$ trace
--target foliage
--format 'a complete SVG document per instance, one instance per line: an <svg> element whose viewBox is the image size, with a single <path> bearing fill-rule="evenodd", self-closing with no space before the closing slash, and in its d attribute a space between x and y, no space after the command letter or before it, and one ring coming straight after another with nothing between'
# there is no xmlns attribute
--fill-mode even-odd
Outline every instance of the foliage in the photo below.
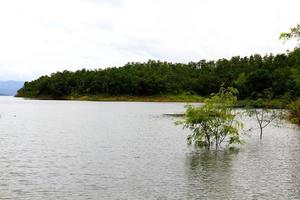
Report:
<svg viewBox="0 0 300 200"><path fill-rule="evenodd" d="M252 91L252 93L248 93L249 96L250 94L250 97L256 98L267 89L271 88L272 86L272 76L269 70L263 69L259 69L255 71L250 73L247 78L245 83L245 87L246 87L248 91Z"/></svg>
<svg viewBox="0 0 300 200"><path fill-rule="evenodd" d="M300 24L298 24L294 27L290 28L289 32L285 32L280 34L280 39L287 40L294 39L298 39L296 40L300 41Z"/></svg>
<svg viewBox="0 0 300 200"><path fill-rule="evenodd" d="M294 101L289 104L288 105L288 114L287 116L289 121L290 121L295 124L300 125L300 99L299 99L295 101Z"/></svg>
<svg viewBox="0 0 300 200"><path fill-rule="evenodd" d="M249 99L239 100L237 104L236 103L236 107L241 108L258 108L277 109L285 109L287 104L290 102L291 98L287 98L290 96L288 95L284 96L280 97L282 98L274 99L266 99L262 98L254 100L253 99Z"/></svg>
<svg viewBox="0 0 300 200"><path fill-rule="evenodd" d="M220 148L223 141L227 138L229 139L228 143L231 144L240 143L240 131L243 126L241 122L236 119L236 113L233 112L233 107L237 100L236 96L237 94L237 90L233 88L229 88L227 89L221 88L218 94L213 94L210 98L206 99L205 104L202 106L197 107L189 105L186 111L184 121L181 122L185 128L189 128L192 132L187 138L188 143L191 144L193 143L201 147L207 147L208 149L214 144L216 149Z"/></svg>
<svg viewBox="0 0 300 200"><path fill-rule="evenodd" d="M180 94L176 95L169 95L149 96L101 96L97 95L79 96L70 96L64 99L70 100L74 100L93 101L123 101L152 102L203 102L204 98L199 96L188 94Z"/></svg>
<svg viewBox="0 0 300 200"><path fill-rule="evenodd" d="M220 59L216 61L211 61L201 60L198 62L191 62L187 64L156 61L150 61L143 63L129 63L122 67L91 70L82 69L74 72L68 71L58 72L54 73L49 76L43 76L33 81L25 83L22 89L18 90L18 96L26 97L41 98L63 99L68 97L79 96L156 96L188 94L202 96L208 96L212 93L217 93L219 89L224 83L224 87L235 87L239 89L238 99L250 99L254 100L261 98L260 93L267 88L273 92L272 99L279 99L288 94L293 99L300 97L300 48L294 51L286 54L271 55L273 54L263 56L256 54L249 57L242 57L236 56L229 59Z"/></svg>

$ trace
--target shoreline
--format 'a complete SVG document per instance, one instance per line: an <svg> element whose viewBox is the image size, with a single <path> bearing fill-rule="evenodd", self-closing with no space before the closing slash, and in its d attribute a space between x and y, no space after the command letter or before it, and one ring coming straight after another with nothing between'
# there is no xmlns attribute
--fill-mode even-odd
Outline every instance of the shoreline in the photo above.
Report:
<svg viewBox="0 0 300 200"><path fill-rule="evenodd" d="M205 98L200 96L192 95L173 95L151 96L95 96L87 96L89 95L81 96L69 96L56 98L44 96L36 97L17 96L14 97L17 97L26 99L39 100L59 100L80 101L94 101L105 102L103 101L110 102L172 102L185 103L183 102L190 103L203 103Z"/></svg>
<svg viewBox="0 0 300 200"><path fill-rule="evenodd" d="M68 96L56 98L47 96L31 97L16 95L15 97L34 100L54 100L77 101L87 101L110 102L149 102L182 103L204 103L206 97L199 96L195 95L188 95L185 94L181 95L168 95L146 96L100 96L94 95L72 96ZM280 99L265 100L261 101L248 99L244 99L242 100L238 100L236 108L244 108L251 107L260 108L281 109L285 109L288 103L286 100Z"/></svg>

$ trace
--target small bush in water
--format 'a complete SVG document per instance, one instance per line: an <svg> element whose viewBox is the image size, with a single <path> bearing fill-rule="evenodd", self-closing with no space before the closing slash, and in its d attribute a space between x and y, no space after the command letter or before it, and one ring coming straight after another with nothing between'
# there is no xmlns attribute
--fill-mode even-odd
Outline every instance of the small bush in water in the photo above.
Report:
<svg viewBox="0 0 300 200"><path fill-rule="evenodd" d="M237 101L237 97L236 96L238 92L235 88L229 88L227 89L221 88L219 93L214 94L206 100L204 105L199 107L188 105L186 111L184 120L179 123L184 125L184 128L188 128L193 132L187 136L187 140L189 144L194 144L203 147L209 148L214 145L216 149L220 148L222 143L226 140L230 144L235 144L241 142L240 137L240 131L243 127L242 123L236 119L237 113L233 113L233 108Z"/></svg>

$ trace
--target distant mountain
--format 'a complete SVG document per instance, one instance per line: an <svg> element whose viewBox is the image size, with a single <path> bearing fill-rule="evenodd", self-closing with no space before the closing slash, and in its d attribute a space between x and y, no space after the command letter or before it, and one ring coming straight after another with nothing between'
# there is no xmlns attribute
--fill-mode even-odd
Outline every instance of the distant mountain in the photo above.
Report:
<svg viewBox="0 0 300 200"><path fill-rule="evenodd" d="M0 81L0 96L14 96L16 95L18 90L23 87L24 82L22 81Z"/></svg>

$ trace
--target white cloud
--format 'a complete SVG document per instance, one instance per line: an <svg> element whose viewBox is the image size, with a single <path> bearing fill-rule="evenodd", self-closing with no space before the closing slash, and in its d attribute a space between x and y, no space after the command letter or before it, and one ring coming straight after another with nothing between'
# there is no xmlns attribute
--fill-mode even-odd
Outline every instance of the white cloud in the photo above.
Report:
<svg viewBox="0 0 300 200"><path fill-rule="evenodd" d="M213 59L238 55L249 55L255 53L283 52L294 45L293 43L282 44L278 39L279 33L300 22L300 15L298 11L300 4L299 0L288 0L284 2L277 0L251 0L229 0L225 1L219 0L85 0L11 0L0 2L0 79L5 80L9 79L30 80L44 74L66 69L73 70L84 68L99 68L120 65L133 61L145 61L149 59L157 59L178 62L196 61L202 59Z"/></svg>

